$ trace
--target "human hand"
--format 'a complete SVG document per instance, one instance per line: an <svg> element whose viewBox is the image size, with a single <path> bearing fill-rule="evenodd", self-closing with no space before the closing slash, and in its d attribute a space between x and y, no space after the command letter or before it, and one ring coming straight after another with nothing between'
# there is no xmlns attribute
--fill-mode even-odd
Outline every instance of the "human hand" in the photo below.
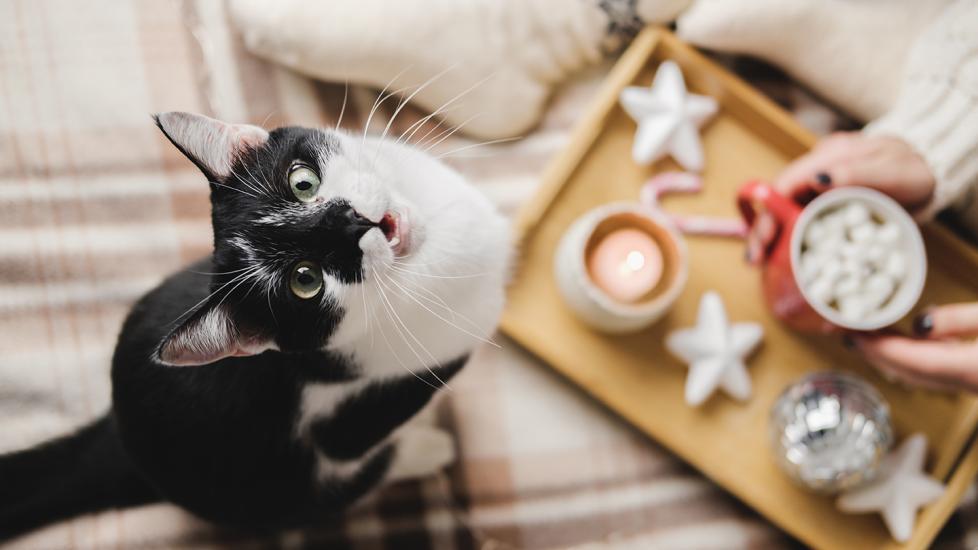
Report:
<svg viewBox="0 0 978 550"><path fill-rule="evenodd" d="M822 140L808 153L795 160L778 176L773 185L778 192L801 203L807 202L822 192L841 186L857 185L875 189L888 195L912 212L928 202L934 191L935 179L927 163L911 146L901 139L888 136L869 136L856 132L834 134ZM747 259L754 264L763 260L764 250L776 234L777 226L769 214L761 214L752 228L748 238Z"/></svg>
<svg viewBox="0 0 978 550"><path fill-rule="evenodd" d="M914 323L914 330L918 338L908 338L893 334L873 334L853 335L849 337L857 350L886 377L906 384L930 389L955 392L963 390L978 393L978 340L966 338L978 336L978 302L948 305L934 308L917 317Z"/></svg>

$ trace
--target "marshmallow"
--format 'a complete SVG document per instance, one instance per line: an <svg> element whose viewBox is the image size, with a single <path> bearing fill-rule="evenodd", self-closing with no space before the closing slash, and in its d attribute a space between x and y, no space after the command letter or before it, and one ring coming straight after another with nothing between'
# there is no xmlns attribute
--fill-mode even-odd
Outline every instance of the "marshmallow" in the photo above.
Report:
<svg viewBox="0 0 978 550"><path fill-rule="evenodd" d="M845 320L851 322L856 322L861 321L872 308L862 296L855 294L844 297L839 300L839 308L840 313Z"/></svg>
<svg viewBox="0 0 978 550"><path fill-rule="evenodd" d="M846 260L855 260L860 262L864 262L868 261L868 257L870 245L865 242L856 243L848 242L840 246L839 251L842 258Z"/></svg>
<svg viewBox="0 0 978 550"><path fill-rule="evenodd" d="M826 258L824 256L812 253L808 253L801 256L801 262L799 275L804 284L810 283L816 279L820 273L823 264Z"/></svg>
<svg viewBox="0 0 978 550"><path fill-rule="evenodd" d="M838 277L842 274L843 268L843 263L837 258L829 258L823 263L819 279L825 279L830 285L834 283Z"/></svg>
<svg viewBox="0 0 978 550"><path fill-rule="evenodd" d="M887 275L880 273L876 273L868 278L865 285L865 298L868 304L871 309L877 309L889 300L893 294L895 287L893 280Z"/></svg>
<svg viewBox="0 0 978 550"><path fill-rule="evenodd" d="M812 284L807 287L808 293L811 298L822 303L827 304L831 301L833 293L833 282L825 277L823 276L815 280Z"/></svg>
<svg viewBox="0 0 978 550"><path fill-rule="evenodd" d="M859 276L850 274L842 276L836 283L834 287L834 293L836 298L840 299L844 297L858 293L861 289L863 285L863 279Z"/></svg>
<svg viewBox="0 0 978 550"><path fill-rule="evenodd" d="M841 237L844 232L846 227L844 215L839 210L825 215L822 221L825 232L829 235L838 233Z"/></svg>
<svg viewBox="0 0 978 550"><path fill-rule="evenodd" d="M875 225L871 220L858 225L854 226L849 229L849 237L852 242L857 243L867 243L874 239L877 230Z"/></svg>
<svg viewBox="0 0 978 550"><path fill-rule="evenodd" d="M902 251L892 251L886 259L883 265L883 272L898 281L903 279L907 272L907 262L906 257Z"/></svg>
<svg viewBox="0 0 978 550"><path fill-rule="evenodd" d="M841 274L847 276L853 276L858 278L861 280L866 278L871 272L870 267L864 262L862 258L847 258L841 262Z"/></svg>
<svg viewBox="0 0 978 550"><path fill-rule="evenodd" d="M872 265L878 268L882 267L887 259L890 255L885 247L880 244L872 244L866 248L865 257Z"/></svg>
<svg viewBox="0 0 978 550"><path fill-rule="evenodd" d="M896 224L892 222L886 222L880 226L876 234L876 241L880 244L886 246L891 246L897 244L901 237L900 227Z"/></svg>
<svg viewBox="0 0 978 550"><path fill-rule="evenodd" d="M823 239L826 235L826 230L824 226L821 222L816 220L810 223L805 232L803 240L805 245L811 248L816 248L823 244Z"/></svg>
<svg viewBox="0 0 978 550"><path fill-rule="evenodd" d="M812 301L830 305L839 311L843 319L849 322L861 321L890 300L907 271L907 257L900 249L902 234L901 228L893 222L879 222L868 205L861 202L852 202L844 206L825 213L805 229L804 240L805 247L800 258L799 279L806 289L806 294Z"/></svg>
<svg viewBox="0 0 978 550"><path fill-rule="evenodd" d="M862 202L853 202L842 209L842 213L845 224L848 227L856 227L871 222L869 209Z"/></svg>

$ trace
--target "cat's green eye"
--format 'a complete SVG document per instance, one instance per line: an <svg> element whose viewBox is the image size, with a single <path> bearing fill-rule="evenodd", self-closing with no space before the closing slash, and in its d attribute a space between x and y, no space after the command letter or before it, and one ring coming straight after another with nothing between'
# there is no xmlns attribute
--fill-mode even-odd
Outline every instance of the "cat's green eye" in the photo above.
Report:
<svg viewBox="0 0 978 550"><path fill-rule="evenodd" d="M292 166L289 171L288 178L290 187L296 198L303 202L312 202L316 197L321 183L318 175L310 168L306 165L297 163Z"/></svg>
<svg viewBox="0 0 978 550"><path fill-rule="evenodd" d="M304 261L299 263L294 267L290 280L290 289L296 296L303 299L307 299L315 297L323 287L323 277L321 268L317 265L311 262Z"/></svg>

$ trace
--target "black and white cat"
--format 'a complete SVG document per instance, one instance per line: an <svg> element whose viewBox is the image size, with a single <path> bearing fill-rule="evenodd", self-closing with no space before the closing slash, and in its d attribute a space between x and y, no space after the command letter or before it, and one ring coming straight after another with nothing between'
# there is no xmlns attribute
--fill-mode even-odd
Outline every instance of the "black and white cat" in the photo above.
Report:
<svg viewBox="0 0 978 550"><path fill-rule="evenodd" d="M216 523L256 527L299 525L337 512L381 482L431 475L455 459L451 436L414 418L463 366L472 349L492 333L502 309L510 246L508 225L487 200L453 170L415 148L397 142L329 130L288 127L268 132L256 126L229 124L198 115L172 112L155 117L164 135L202 171L210 183L215 248L212 256L170 277L135 304L122 329L112 364L113 400L111 412L79 432L32 449L0 457L0 539L84 511L165 499Z"/></svg>

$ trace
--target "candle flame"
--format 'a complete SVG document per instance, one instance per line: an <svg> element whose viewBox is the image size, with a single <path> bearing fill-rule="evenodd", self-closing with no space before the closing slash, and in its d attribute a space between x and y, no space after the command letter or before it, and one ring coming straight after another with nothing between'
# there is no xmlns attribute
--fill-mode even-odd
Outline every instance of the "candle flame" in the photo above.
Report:
<svg viewBox="0 0 978 550"><path fill-rule="evenodd" d="M630 275L641 270L645 266L646 260L645 256L640 251L632 250L627 255L624 262L622 263L620 271L623 275Z"/></svg>

